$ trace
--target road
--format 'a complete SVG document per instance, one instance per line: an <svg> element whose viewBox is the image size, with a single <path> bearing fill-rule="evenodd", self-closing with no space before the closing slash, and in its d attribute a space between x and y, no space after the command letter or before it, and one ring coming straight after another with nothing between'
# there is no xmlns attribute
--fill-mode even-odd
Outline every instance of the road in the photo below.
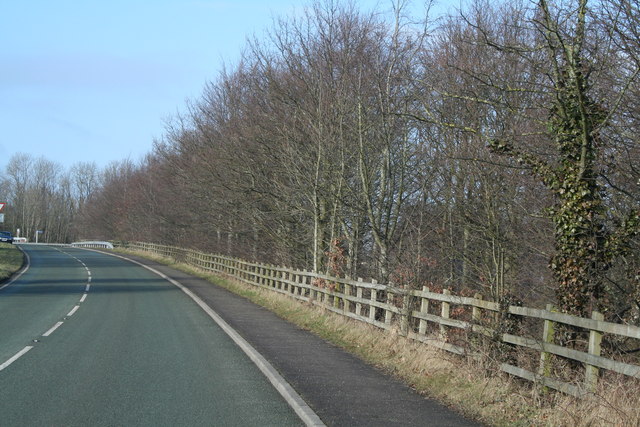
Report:
<svg viewBox="0 0 640 427"><path fill-rule="evenodd" d="M151 425L155 426L240 425L283 426L304 424L292 408L262 372L210 316L180 289L151 271L125 260L96 252L66 247L22 245L30 260L30 268L14 282L0 290L0 424L4 426L53 425Z"/></svg>

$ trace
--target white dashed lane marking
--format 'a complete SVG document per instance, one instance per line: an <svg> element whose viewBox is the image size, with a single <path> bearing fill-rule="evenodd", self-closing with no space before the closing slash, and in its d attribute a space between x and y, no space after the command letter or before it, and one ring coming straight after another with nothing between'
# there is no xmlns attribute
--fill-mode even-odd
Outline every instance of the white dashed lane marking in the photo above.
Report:
<svg viewBox="0 0 640 427"><path fill-rule="evenodd" d="M73 313L74 315L76 311L80 308L79 305L76 305L67 315L67 317L69 317L73 316Z"/></svg>
<svg viewBox="0 0 640 427"><path fill-rule="evenodd" d="M55 324L55 325L42 335L42 336L46 337L52 334L57 328L61 326L64 322L60 321Z"/></svg>
<svg viewBox="0 0 640 427"><path fill-rule="evenodd" d="M84 292L80 299L78 304L85 302L89 292L92 275L89 268L82 260L59 249L57 250L68 255L77 261L83 266L87 273L87 281ZM6 368L35 347L31 346L26 346L12 357L0 365L0 371ZM64 324L64 321L59 321L44 333L41 335L44 337L48 337L61 326ZM28 268L30 264L30 260L27 254L27 265L14 280L1 287L1 289L9 285L25 272ZM80 305L75 305L66 316L67 318L73 316L80 307ZM36 343L38 340L34 340Z"/></svg>
<svg viewBox="0 0 640 427"><path fill-rule="evenodd" d="M6 368L25 354L33 348L33 346L27 346L24 348L9 359L0 365L0 371L1 371Z"/></svg>

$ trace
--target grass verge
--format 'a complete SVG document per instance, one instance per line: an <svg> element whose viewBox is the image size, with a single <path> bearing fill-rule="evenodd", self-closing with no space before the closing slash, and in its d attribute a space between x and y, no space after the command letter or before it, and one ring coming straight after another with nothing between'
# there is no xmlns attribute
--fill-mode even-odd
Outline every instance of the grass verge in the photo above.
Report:
<svg viewBox="0 0 640 427"><path fill-rule="evenodd" d="M631 386L627 380L603 382L597 394L581 400L558 393L542 394L528 383L520 381L498 371L494 363L488 358L481 360L459 357L339 315L312 304L306 304L276 292L248 285L233 279L224 278L184 264L178 263L171 259L151 255L147 253L117 250L152 259L209 281L272 311L281 317L311 332L357 356L366 362L398 378L422 395L436 399L469 417L489 425L504 426L640 426L640 385Z"/></svg>
<svg viewBox="0 0 640 427"><path fill-rule="evenodd" d="M0 283L1 283L7 280L22 267L23 261L23 254L18 248L11 244L7 243L0 243Z"/></svg>

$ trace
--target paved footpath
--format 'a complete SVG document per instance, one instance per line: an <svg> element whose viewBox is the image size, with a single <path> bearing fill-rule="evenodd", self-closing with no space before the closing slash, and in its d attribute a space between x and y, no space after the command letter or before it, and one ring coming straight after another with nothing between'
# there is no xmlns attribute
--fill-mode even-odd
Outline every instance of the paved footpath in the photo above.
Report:
<svg viewBox="0 0 640 427"><path fill-rule="evenodd" d="M138 257L127 255L128 257L153 268L184 285L201 298L275 367L284 378L302 397L327 426L479 426L479 424L466 419L438 402L424 398L402 383L343 350L300 328L280 318L266 309L209 282L155 262Z"/></svg>

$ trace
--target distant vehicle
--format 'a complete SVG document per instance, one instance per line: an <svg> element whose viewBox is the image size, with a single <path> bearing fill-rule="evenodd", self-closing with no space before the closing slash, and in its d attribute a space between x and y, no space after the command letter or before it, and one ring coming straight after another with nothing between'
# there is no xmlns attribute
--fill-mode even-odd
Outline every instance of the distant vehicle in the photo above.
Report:
<svg viewBox="0 0 640 427"><path fill-rule="evenodd" d="M13 243L13 237L11 233L12 232L4 231L0 231L0 242L11 243Z"/></svg>

